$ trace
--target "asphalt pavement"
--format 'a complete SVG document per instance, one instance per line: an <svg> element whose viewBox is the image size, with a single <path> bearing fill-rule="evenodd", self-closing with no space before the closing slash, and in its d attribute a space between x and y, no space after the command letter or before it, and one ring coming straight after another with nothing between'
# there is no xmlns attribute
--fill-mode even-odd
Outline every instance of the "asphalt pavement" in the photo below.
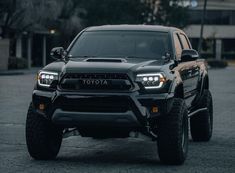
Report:
<svg viewBox="0 0 235 173"><path fill-rule="evenodd" d="M152 173L167 173L171 172L178 173L235 173L235 67L229 67L225 69L212 69L209 71L210 75L210 88L212 92L214 104L214 129L213 136L210 142L194 142L190 141L189 148L188 157L184 165L180 166L168 166L161 164L157 155L157 147L155 142L141 138L114 139L96 140L89 138L83 138L75 136L64 139L62 145L60 152L56 160L50 161L36 161L30 157L27 151L25 140L25 121L28 106L31 100L32 89L36 79L36 75L29 73L18 75L10 75L0 76L0 173L17 172L17 173L24 172L78 172L83 173L87 172L94 173L98 172L117 173Z"/></svg>

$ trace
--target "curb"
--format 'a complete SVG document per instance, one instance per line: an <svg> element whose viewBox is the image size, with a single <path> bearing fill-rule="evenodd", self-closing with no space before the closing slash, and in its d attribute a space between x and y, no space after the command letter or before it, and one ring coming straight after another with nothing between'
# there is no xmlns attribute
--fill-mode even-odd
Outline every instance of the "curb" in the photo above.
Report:
<svg viewBox="0 0 235 173"><path fill-rule="evenodd" d="M40 69L41 68L34 68L32 69L17 70L12 70L0 71L0 76L9 76L18 75L33 74L37 73Z"/></svg>
<svg viewBox="0 0 235 173"><path fill-rule="evenodd" d="M0 76L7 76L18 75L22 75L26 73L23 72L0 72Z"/></svg>

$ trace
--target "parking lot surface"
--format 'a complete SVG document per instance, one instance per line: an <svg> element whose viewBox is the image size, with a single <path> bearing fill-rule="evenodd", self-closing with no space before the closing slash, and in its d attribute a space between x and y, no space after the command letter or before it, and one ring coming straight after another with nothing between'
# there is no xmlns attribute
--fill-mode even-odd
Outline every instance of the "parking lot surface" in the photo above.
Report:
<svg viewBox="0 0 235 173"><path fill-rule="evenodd" d="M0 76L0 173L15 172L19 173L22 172L78 172L83 173L88 172L93 173L97 172L120 173L127 173L131 172L136 173L157 173L166 173L170 172L179 173L196 173L200 172L207 173L235 173L235 68L229 67L225 69L212 69L209 71L210 75L210 87L212 92L214 104L214 129L213 136L210 142L194 142L190 141L189 148L188 157L184 165L180 166L167 166L161 164L157 155L157 147L155 142L140 138L114 139L95 140L90 138L83 138L75 136L64 139L62 145L60 152L56 160L50 161L34 161L28 154L25 141L25 121L28 106L31 100L31 95L36 76L35 74L31 74L4 76Z"/></svg>

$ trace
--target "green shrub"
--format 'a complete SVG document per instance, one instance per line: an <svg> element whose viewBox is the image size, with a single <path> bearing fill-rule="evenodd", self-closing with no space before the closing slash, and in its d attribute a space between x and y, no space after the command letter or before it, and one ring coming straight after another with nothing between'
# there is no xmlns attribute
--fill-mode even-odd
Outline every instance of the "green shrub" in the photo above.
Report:
<svg viewBox="0 0 235 173"><path fill-rule="evenodd" d="M228 66L228 65L227 61L223 60L209 59L206 60L209 66L213 68L224 68Z"/></svg>
<svg viewBox="0 0 235 173"><path fill-rule="evenodd" d="M8 65L8 69L23 69L27 67L27 63L26 59L22 58L14 57L9 57Z"/></svg>

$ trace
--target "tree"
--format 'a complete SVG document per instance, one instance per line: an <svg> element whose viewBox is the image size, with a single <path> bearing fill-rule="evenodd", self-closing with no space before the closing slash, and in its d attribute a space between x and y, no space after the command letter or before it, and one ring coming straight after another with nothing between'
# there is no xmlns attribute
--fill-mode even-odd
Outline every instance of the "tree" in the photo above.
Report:
<svg viewBox="0 0 235 173"><path fill-rule="evenodd" d="M15 36L16 35L19 34L24 31L43 30L48 30L48 28L58 17L62 10L63 6L66 1L52 0L10 0L4 1L6 0L0 0L0 25L2 29L2 34L0 35L4 38L5 37L11 37L13 32Z"/></svg>
<svg viewBox="0 0 235 173"><path fill-rule="evenodd" d="M188 22L188 7L186 6L185 5L183 0L145 0L145 3L148 4L150 10L148 11L144 14L146 23L149 24L157 24L169 26L173 26L177 27L182 28L186 26Z"/></svg>
<svg viewBox="0 0 235 173"><path fill-rule="evenodd" d="M181 5L182 0L98 0L25 0L0 0L0 25L2 28L2 37L9 37L12 33L16 34L25 31L46 30L53 29L62 34L64 38L70 38L83 28L88 26L110 24L155 24L168 25L180 27L184 27L187 23L187 8Z"/></svg>
<svg viewBox="0 0 235 173"><path fill-rule="evenodd" d="M63 39L64 40L64 44L68 45L72 38L81 30L85 27L83 23L83 19L81 17L85 12L85 10L79 6L81 6L81 1L77 0L70 0L64 1L56 0L61 2L61 7L62 7L56 20L50 23L55 26L52 27L56 28Z"/></svg>
<svg viewBox="0 0 235 173"><path fill-rule="evenodd" d="M148 6L143 2L140 0L102 0L96 1L98 0L82 0L81 3L81 7L85 9L86 13L82 16L81 16L84 20L86 26L100 25L109 24L143 24L144 22L144 17L142 13L147 10Z"/></svg>
<svg viewBox="0 0 235 173"><path fill-rule="evenodd" d="M13 18L15 18L15 20L19 20L20 17L19 16L20 11L16 11L16 0L10 0L8 1L0 0L0 18L1 30L2 30L0 34L1 34L0 36L4 38L8 36L10 34L11 24L12 26L14 22Z"/></svg>

